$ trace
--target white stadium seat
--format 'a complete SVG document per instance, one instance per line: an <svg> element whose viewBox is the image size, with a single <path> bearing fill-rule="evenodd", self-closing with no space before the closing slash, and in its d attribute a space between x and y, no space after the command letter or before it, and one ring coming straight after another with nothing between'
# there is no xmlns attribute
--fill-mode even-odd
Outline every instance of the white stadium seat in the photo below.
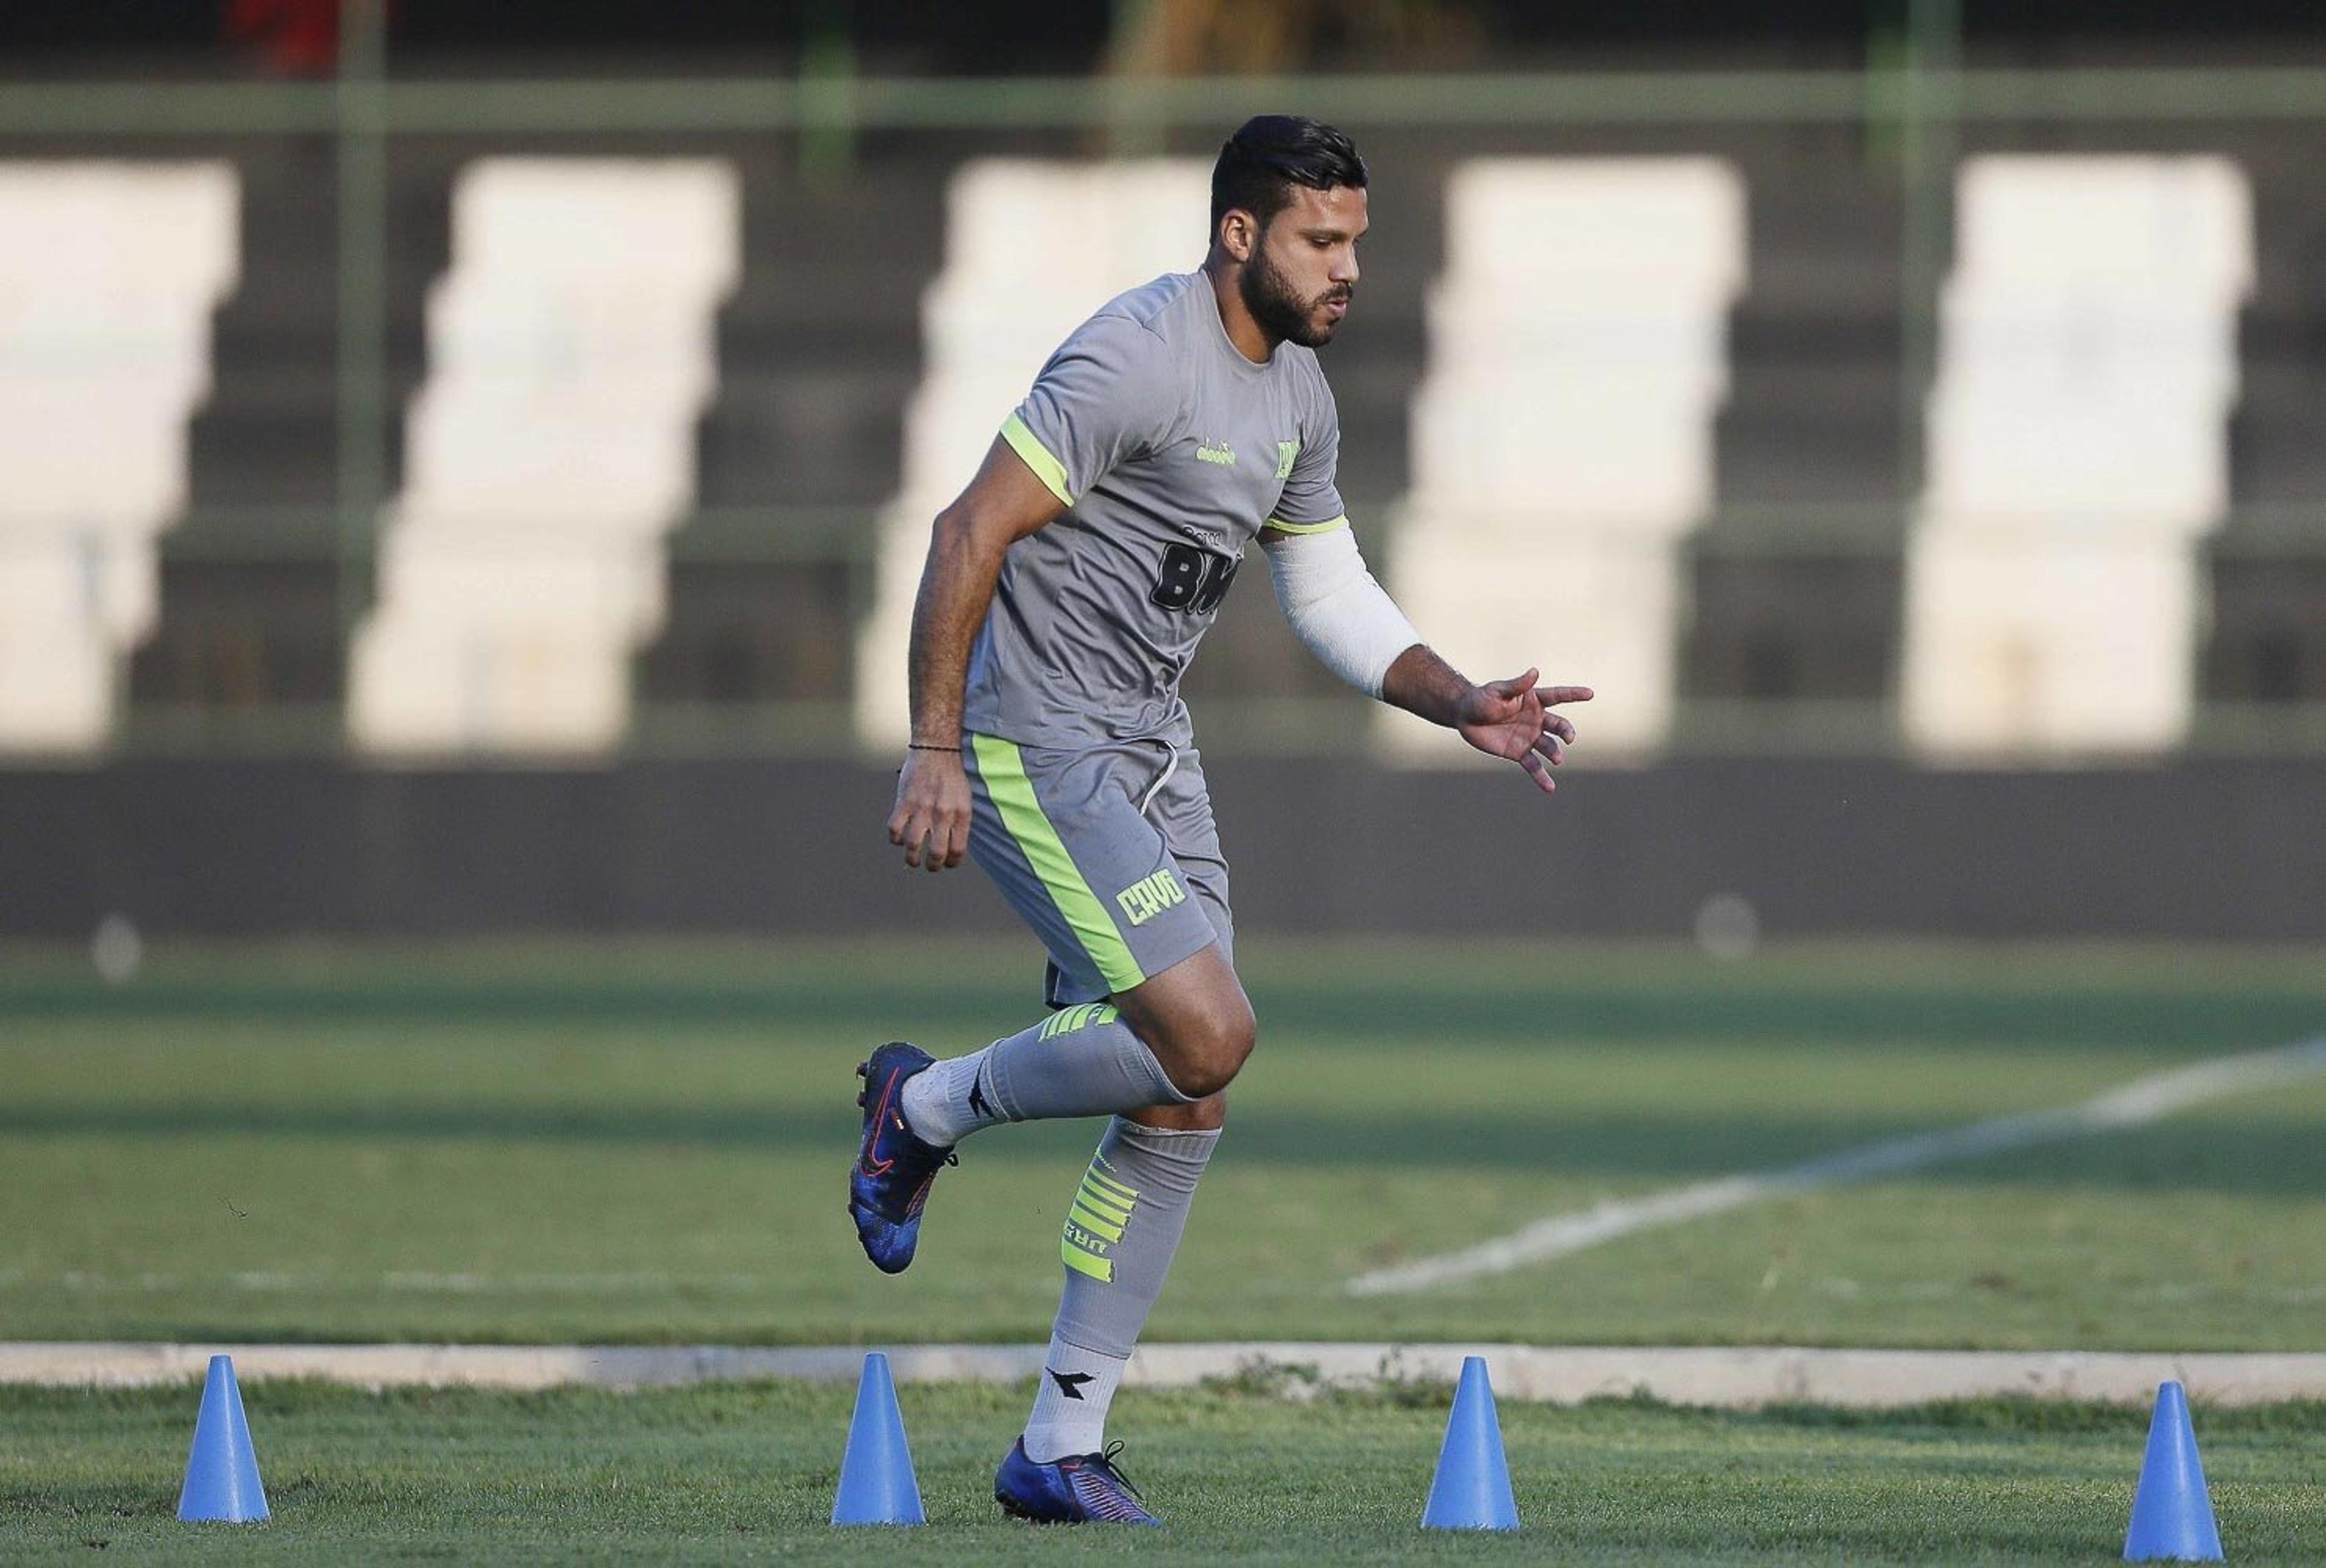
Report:
<svg viewBox="0 0 2326 1568"><path fill-rule="evenodd" d="M383 520L376 608L355 636L348 704L351 737L364 751L391 755L593 753L619 744L628 720L631 654L661 626L667 590L663 538L695 498L695 424L716 388L716 310L737 284L741 262L740 179L725 160L493 157L463 171L452 203L452 265L428 299L429 376L407 413L405 487Z"/></svg>
<svg viewBox="0 0 2326 1568"><path fill-rule="evenodd" d="M1192 270L1205 254L1210 169L1204 161L1178 159L1093 162L985 160L964 164L949 182L945 267L924 297L923 325L926 368L904 415L903 491L880 518L874 607L860 635L855 690L859 736L870 749L889 751L906 739L908 721L907 654L911 610L935 515L959 494L1053 348L1105 300L1168 272Z"/></svg>
<svg viewBox="0 0 2326 1568"><path fill-rule="evenodd" d="M0 163L0 469L7 486L0 499L0 750L85 755L101 747L112 729L117 673L123 655L151 633L158 614L157 536L187 505L187 421L209 391L212 312L236 289L239 267L239 181L230 162L53 162Z"/></svg>
<svg viewBox="0 0 2326 1568"><path fill-rule="evenodd" d="M1540 662L1549 680L1597 684L1603 694L1587 717L1595 756L1652 750L1670 732L1678 627L1685 608L1676 543L1710 511L1714 494L1712 422L1727 392L1726 318L1746 279L1744 188L1732 166L1715 158L1498 158L1472 161L1454 172L1447 188L1447 267L1428 297L1428 365L1412 407L1411 489L1399 524L1391 588L1418 626L1465 669L1502 677ZM1382 737L1404 760L1442 761L1454 755L1418 720L1383 710Z"/></svg>
<svg viewBox="0 0 2326 1568"><path fill-rule="evenodd" d="M1926 488L1909 543L1902 718L1910 742L1928 756L1956 759L2055 757L2161 751L2184 740L2191 719L2203 599L2196 543L2228 507L2227 418L2237 395L2236 317L2254 282L2248 187L2236 163L2216 157L2011 155L1968 159L1958 175L1956 266L1942 295L1938 369L1928 411Z"/></svg>

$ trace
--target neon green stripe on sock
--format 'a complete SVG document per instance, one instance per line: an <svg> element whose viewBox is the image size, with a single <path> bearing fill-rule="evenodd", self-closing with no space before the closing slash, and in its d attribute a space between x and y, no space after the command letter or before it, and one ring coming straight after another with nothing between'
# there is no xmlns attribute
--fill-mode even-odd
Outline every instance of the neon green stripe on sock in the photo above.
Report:
<svg viewBox="0 0 2326 1568"><path fill-rule="evenodd" d="M1094 1003L1073 1006L1056 1012L1042 1025L1038 1038L1047 1039L1060 1034L1073 1032L1112 1022L1119 1017L1119 1009L1109 1004Z"/></svg>
<svg viewBox="0 0 2326 1568"><path fill-rule="evenodd" d="M1112 1283L1114 1276L1112 1260L1076 1246L1070 1240L1062 1239L1061 1256L1065 1266L1103 1283Z"/></svg>
<svg viewBox="0 0 2326 1568"><path fill-rule="evenodd" d="M1075 1202L1118 1225L1127 1222L1134 1205L1116 1203L1086 1184L1076 1194Z"/></svg>
<svg viewBox="0 0 2326 1568"><path fill-rule="evenodd" d="M1144 982L1146 977L1101 902L1082 876L1033 792L1018 747L1009 741L980 733L969 736L980 775L1006 827L1110 988L1121 992Z"/></svg>
<svg viewBox="0 0 2326 1568"><path fill-rule="evenodd" d="M1078 1200L1070 1210L1070 1216L1076 1223L1110 1242L1119 1242L1123 1235L1124 1224L1121 1221L1110 1220L1089 1207L1085 1202Z"/></svg>

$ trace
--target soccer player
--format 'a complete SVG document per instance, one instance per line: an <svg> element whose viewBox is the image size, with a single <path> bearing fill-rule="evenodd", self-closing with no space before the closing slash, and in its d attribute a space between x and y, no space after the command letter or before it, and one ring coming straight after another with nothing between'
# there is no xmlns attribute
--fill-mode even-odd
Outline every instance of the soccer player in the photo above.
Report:
<svg viewBox="0 0 2326 1568"><path fill-rule="evenodd" d="M1198 272L1164 276L1107 302L1055 352L959 498L938 515L913 616L909 659L912 726L888 833L908 864L938 872L972 856L1047 949L1047 1017L983 1048L944 1062L903 1041L880 1045L861 1066L863 1123L849 1205L867 1254L885 1272L908 1266L932 1181L964 1139L1003 1121L1111 1115L1063 1227L1064 1291L1031 1417L995 1477L1003 1509L1035 1520L1152 1523L1103 1442L1111 1399L1161 1285L1224 1118L1223 1092L1254 1046L1255 1017L1234 970L1228 879L1178 681L1255 537L1290 626L1324 664L1367 693L1457 731L1473 747L1519 765L1544 792L1575 729L1551 705L1588 700L1587 687L1536 687L1537 672L1475 685L1427 647L1365 568L1335 484L1339 422L1314 350L1331 340L1353 302L1367 214L1366 168L1344 134L1313 120L1268 115L1248 121L1223 145L1213 172L1210 248Z"/></svg>

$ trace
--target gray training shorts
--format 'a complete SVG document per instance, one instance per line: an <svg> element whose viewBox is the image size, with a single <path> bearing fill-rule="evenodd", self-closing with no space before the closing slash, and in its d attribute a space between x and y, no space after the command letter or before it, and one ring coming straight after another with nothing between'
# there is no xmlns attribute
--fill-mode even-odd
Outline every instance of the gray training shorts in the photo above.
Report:
<svg viewBox="0 0 2326 1568"><path fill-rule="evenodd" d="M963 755L973 797L969 852L1048 950L1051 969L1046 1000L1054 1007L1099 1000L1130 988L1215 942L1233 960L1227 874L1197 755L1158 741L1128 741L1069 751L1023 747L994 736L966 736Z"/></svg>

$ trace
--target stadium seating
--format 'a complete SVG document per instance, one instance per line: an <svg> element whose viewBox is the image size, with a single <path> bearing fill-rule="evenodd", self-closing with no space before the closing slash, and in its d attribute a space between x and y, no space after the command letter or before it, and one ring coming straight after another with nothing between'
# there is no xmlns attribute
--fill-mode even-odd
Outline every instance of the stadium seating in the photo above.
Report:
<svg viewBox="0 0 2326 1568"><path fill-rule="evenodd" d="M1106 163L995 159L963 164L948 187L945 267L924 297L922 318L927 367L906 411L902 492L880 520L874 606L859 636L855 691L859 735L869 747L887 751L904 739L907 728L906 654L911 609L935 514L957 496L1053 348L1104 300L1162 274L1190 269L1204 256L1209 167L1200 160L1155 160Z"/></svg>
<svg viewBox="0 0 2326 1568"><path fill-rule="evenodd" d="M1676 543L1708 510L1713 497L1712 419L1726 390L1725 321L1745 281L1744 191L1732 167L1714 158L1525 159L1477 159L1455 172L1447 190L1447 265L1427 302L1430 361L1412 412L1412 489L1403 510L1391 587L1411 615L1462 667L1505 675L1539 660L1604 691L1590 717L1596 755L1651 750L1666 739L1673 711L1675 645L1683 606ZM1383 713L1384 736L1401 750L1437 759L1444 744L1402 715Z"/></svg>
<svg viewBox="0 0 2326 1568"><path fill-rule="evenodd" d="M2240 169L2224 158L2001 155L1968 159L1958 175L1956 264L1942 298L1939 367L1928 411L1927 487L1909 548L1902 719L1911 744L1931 756L2066 756L2160 751L2184 741L2191 721L2204 592L2196 543L2229 507L2226 420L2238 392L2237 311L2253 285L2250 199Z"/></svg>
<svg viewBox="0 0 2326 1568"><path fill-rule="evenodd" d="M101 748L112 730L117 674L125 653L151 632L158 611L154 539L187 505L186 422L209 387L211 314L238 277L238 184L233 165L220 162L140 162L62 161L0 165L0 469L7 487L0 506L0 750L76 754Z"/></svg>
<svg viewBox="0 0 2326 1568"><path fill-rule="evenodd" d="M778 732L786 745L811 732L822 747L852 744L851 665L880 509L898 493L901 413L920 373L918 301L942 263L944 182L963 153L950 137L941 149L895 151L846 181L732 145L744 182L744 281L719 314L720 388L699 429L699 512L669 534L669 608L664 630L635 663L640 745L766 744Z"/></svg>
<svg viewBox="0 0 2326 1568"><path fill-rule="evenodd" d="M490 158L466 169L453 190L452 267L432 292L426 313L430 374L407 417L405 487L382 524L377 608L354 639L348 701L350 738L371 753L589 753L617 745L628 728L631 652L659 626L664 608L663 535L692 505L695 480L694 424L717 382L712 315L740 274L737 173L725 161Z"/></svg>
<svg viewBox="0 0 2326 1568"><path fill-rule="evenodd" d="M329 138L240 135L204 139L205 155L231 160L238 178L241 209L238 287L213 315L211 388L187 426L190 512L160 538L160 619L130 658L122 717L125 743L175 745L191 736L298 737L306 744L332 746L342 730L348 617L369 600L368 542L349 537L340 513L339 450L352 430L340 417L337 161ZM419 374L421 301L428 282L443 271L451 160L473 156L474 149L405 144L392 161L388 245L382 254L387 368L377 449L392 465L400 445L395 428Z"/></svg>
<svg viewBox="0 0 2326 1568"><path fill-rule="evenodd" d="M848 727L883 749L902 732L905 630L930 515L954 494L1048 348L1103 297L1201 254L1201 170L978 155L1072 142L1001 134L869 143L853 176L817 182L743 135L668 144L730 165L751 195L726 257L654 305L622 310L567 277L576 247L536 242L479 253L474 139L405 138L391 163L385 263L390 507L377 560L337 522L332 157L327 137L219 136L199 163L122 163L104 138L54 137L11 179L0 346L12 490L0 513L0 748L73 755L99 747L312 743L346 728L377 753L583 753L609 744L829 747ZM1475 137L1385 129L1367 138L1377 177L1360 311L1326 358L1344 413L1344 488L1366 549L1425 632L1482 673L1514 656L1602 686L1590 752L1889 746L1901 728L1929 756L2041 758L2255 742L2326 691L2317 291L2314 144L2210 125L2146 143L2209 157L1980 157L1963 166L1961 268L1947 288L1940 372L1926 410L1902 370L1898 196L1850 130L1577 135L1592 159L1480 158ZM1283 635L1264 583L1247 573L1187 682L1208 738L1222 747L1309 746L1371 721ZM1642 155L1705 148L1750 196L1750 292L1733 198L1715 198L1676 239L1640 238L1645 220L1575 222L1544 195L1468 196L1493 170L1642 171L1707 162ZM60 235L153 219L175 244L127 246L151 320L108 311L105 331L167 337L177 369L109 379L95 349L28 361L31 303L101 286ZM118 197L125 175L201 172L228 193L200 222ZM78 460L60 412L104 396L105 461ZM76 205L24 217L25 192L79 186ZM79 306L41 306L43 343L69 331ZM494 159L566 171L678 164ZM2011 168L2040 172L2042 199L2010 197ZM2098 126L2057 142L2105 152L2121 138ZM493 365L530 357L540 395ZM42 513L69 479L79 523ZM1464 574L1508 599L1481 610Z"/></svg>
<svg viewBox="0 0 2326 1568"><path fill-rule="evenodd" d="M1902 203L1893 169L1866 154L1856 129L1835 125L1725 135L1719 144L1747 183L1751 282L1730 317L1728 397L1715 421L1716 512L1683 543L1689 564L1674 747L1700 751L1762 750L1809 744L1852 748L1884 747L1893 732L1898 607L1904 536L1901 460L1920 439L1920 396L1909 419L1900 326Z"/></svg>

